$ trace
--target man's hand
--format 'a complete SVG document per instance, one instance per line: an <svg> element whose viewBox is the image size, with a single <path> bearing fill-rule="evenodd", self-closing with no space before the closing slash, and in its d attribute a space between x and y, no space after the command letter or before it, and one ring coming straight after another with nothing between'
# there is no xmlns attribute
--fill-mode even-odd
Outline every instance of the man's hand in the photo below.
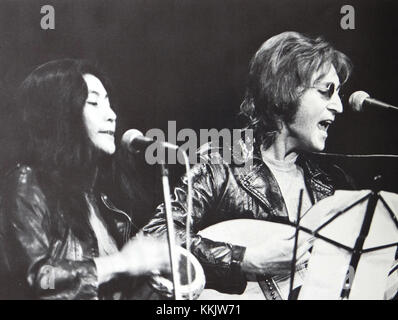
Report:
<svg viewBox="0 0 398 320"><path fill-rule="evenodd" d="M293 259L294 238L287 239L275 239L265 244L260 244L255 246L247 247L244 258L242 262L242 270L247 274L258 274L265 275L263 274L274 275L286 275L290 274L291 268L291 263ZM298 246L296 258L298 265L304 262L308 259L309 254L308 250L311 248L312 244L310 241L301 241Z"/></svg>

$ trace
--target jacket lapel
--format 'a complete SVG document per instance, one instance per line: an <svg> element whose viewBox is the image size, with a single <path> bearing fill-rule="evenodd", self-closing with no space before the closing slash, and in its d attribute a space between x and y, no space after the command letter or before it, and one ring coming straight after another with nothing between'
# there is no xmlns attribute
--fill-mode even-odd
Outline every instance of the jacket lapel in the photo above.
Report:
<svg viewBox="0 0 398 320"><path fill-rule="evenodd" d="M241 166L236 169L238 181L246 191L250 193L254 198L258 199L266 211L275 217L288 218L288 214L285 202L283 198L278 184L271 171L262 160L260 156L255 151L251 160L252 165L246 166ZM326 197L333 195L335 190L330 176L319 168L317 165L301 154L296 162L303 168L305 183L313 204L321 200Z"/></svg>
<svg viewBox="0 0 398 320"><path fill-rule="evenodd" d="M256 149L249 160L250 161L250 165L241 166L236 169L238 181L246 191L250 193L255 198L259 200L261 205L263 206L266 212L275 217L289 218L286 206L277 182L270 170L262 160Z"/></svg>
<svg viewBox="0 0 398 320"><path fill-rule="evenodd" d="M305 182L313 204L325 198L334 194L335 189L332 178L326 173L320 169L318 165L311 161L304 155L300 155L298 159L298 163L303 169Z"/></svg>

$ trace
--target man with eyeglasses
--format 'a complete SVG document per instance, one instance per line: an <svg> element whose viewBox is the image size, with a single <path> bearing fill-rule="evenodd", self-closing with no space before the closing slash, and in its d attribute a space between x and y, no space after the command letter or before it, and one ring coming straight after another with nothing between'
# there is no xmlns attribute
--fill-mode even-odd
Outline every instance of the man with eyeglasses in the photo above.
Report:
<svg viewBox="0 0 398 320"><path fill-rule="evenodd" d="M350 59L321 38L311 38L296 32L285 32L268 39L255 54L251 61L244 101L241 105L241 113L246 120L246 129L252 129L254 134L253 151L245 155L247 161L252 161L250 166L235 164L242 160L231 163L222 162L221 153L211 153L207 162L193 167L193 184L192 251L204 268L207 287L226 293L242 293L246 286L246 274L289 275L293 256L293 241L275 237L272 243L262 243L258 245L245 247L230 243L210 240L197 234L200 230L222 221L240 218L255 219L285 223L296 221L300 198L300 190L304 190L301 200L301 212L306 212L315 202L332 195L336 189L352 189L352 184L343 171L335 165L321 165L312 159L311 153L324 150L329 128L344 110L338 91L349 77L352 69ZM185 239L186 203L187 187L185 178L176 189L172 205L176 231L180 239ZM165 234L165 214L164 205L160 205L155 216L143 230L149 234ZM309 249L305 247L298 251L297 260Z"/></svg>

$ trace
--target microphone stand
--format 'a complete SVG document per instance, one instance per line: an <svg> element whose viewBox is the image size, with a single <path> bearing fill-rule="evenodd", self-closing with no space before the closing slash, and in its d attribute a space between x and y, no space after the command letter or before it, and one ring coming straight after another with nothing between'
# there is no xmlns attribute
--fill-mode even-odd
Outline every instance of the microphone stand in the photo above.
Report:
<svg viewBox="0 0 398 320"><path fill-rule="evenodd" d="M381 186L380 184L381 176L376 176L374 179L374 186L368 202L363 222L358 236L354 245L353 252L349 266L353 268L354 274L354 278L358 266L361 255L363 252L363 247L370 230L370 228L375 211L377 203L379 199L378 193L381 191ZM350 291L351 287L343 287L341 294L341 298L349 298ZM348 269L347 275L349 271Z"/></svg>
<svg viewBox="0 0 398 320"><path fill-rule="evenodd" d="M173 295L175 300L183 300L180 292L180 287L178 275L178 262L176 252L175 240L174 235L174 226L171 207L170 190L169 180L168 175L168 170L165 164L161 162L161 174L163 189L165 209L166 211L166 218L168 241L169 251L171 268L172 272L172 278L174 289Z"/></svg>

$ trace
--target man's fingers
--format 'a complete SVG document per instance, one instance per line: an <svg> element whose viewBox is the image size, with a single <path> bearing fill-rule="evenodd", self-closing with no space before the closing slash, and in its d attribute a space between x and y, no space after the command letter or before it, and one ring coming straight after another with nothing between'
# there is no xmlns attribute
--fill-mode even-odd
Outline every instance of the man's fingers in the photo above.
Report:
<svg viewBox="0 0 398 320"><path fill-rule="evenodd" d="M303 241L302 243L298 244L297 243L296 259L298 260L305 254L307 253L312 246L312 242L308 241ZM293 258L294 250L294 239L290 239L292 240L287 240L287 242L285 244L283 251L287 256Z"/></svg>

